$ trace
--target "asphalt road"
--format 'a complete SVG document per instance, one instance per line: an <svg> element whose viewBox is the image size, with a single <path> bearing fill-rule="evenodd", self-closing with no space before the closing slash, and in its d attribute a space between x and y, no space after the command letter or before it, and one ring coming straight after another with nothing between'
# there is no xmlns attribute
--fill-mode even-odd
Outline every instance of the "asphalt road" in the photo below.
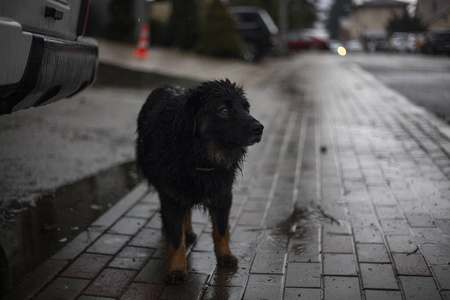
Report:
<svg viewBox="0 0 450 300"><path fill-rule="evenodd" d="M351 58L367 71L371 73L375 76L382 82L401 93L414 103L427 109L450 123L450 57L429 56L410 54L397 54L381 55L375 54L373 55L356 55Z"/></svg>

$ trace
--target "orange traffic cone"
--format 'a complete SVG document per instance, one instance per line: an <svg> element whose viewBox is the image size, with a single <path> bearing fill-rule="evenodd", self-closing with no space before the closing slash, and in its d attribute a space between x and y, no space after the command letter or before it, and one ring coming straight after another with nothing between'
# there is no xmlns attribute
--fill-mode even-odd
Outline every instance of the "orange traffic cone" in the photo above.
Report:
<svg viewBox="0 0 450 300"><path fill-rule="evenodd" d="M142 26L138 43L137 48L134 53L134 56L139 59L147 59L150 57L149 48L149 44L150 36L149 34L150 28L149 24L146 24Z"/></svg>

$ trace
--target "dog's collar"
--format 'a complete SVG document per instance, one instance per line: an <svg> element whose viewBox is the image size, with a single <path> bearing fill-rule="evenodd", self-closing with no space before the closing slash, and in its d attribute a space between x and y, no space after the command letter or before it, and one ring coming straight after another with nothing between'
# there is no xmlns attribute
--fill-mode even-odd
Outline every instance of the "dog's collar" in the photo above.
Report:
<svg viewBox="0 0 450 300"><path fill-rule="evenodd" d="M196 171L204 172L208 172L213 171L216 169L214 168L196 168Z"/></svg>

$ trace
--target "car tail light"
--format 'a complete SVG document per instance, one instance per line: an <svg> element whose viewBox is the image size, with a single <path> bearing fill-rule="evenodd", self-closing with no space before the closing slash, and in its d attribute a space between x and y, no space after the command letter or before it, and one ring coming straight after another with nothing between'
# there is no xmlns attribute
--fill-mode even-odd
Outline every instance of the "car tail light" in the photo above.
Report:
<svg viewBox="0 0 450 300"><path fill-rule="evenodd" d="M77 32L77 36L84 35L86 29L89 11L89 8L90 0L82 0L80 6L80 11L78 21Z"/></svg>

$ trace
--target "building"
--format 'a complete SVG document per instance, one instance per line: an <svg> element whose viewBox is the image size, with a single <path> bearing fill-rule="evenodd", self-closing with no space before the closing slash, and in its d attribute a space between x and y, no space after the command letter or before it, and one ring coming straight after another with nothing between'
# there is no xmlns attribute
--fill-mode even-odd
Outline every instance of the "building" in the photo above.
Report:
<svg viewBox="0 0 450 300"><path fill-rule="evenodd" d="M395 15L402 16L407 9L408 3L392 0L372 0L374 1L367 2L355 7L355 8L349 17L346 23L348 27L347 29L349 37L353 39L387 39L386 26L389 20ZM449 0L442 0L445 1Z"/></svg>
<svg viewBox="0 0 450 300"><path fill-rule="evenodd" d="M416 8L416 17L422 20L429 30L441 30L450 29L450 0L418 0Z"/></svg>

